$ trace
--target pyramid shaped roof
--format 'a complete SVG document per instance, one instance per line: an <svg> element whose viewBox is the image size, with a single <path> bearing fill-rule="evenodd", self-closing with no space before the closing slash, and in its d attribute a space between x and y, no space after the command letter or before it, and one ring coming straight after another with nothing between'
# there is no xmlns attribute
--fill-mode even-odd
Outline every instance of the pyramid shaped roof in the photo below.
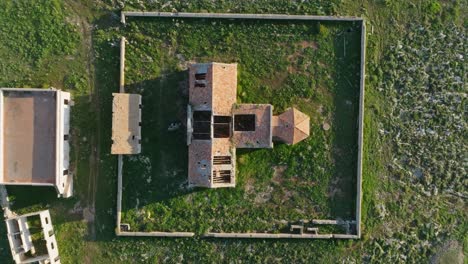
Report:
<svg viewBox="0 0 468 264"><path fill-rule="evenodd" d="M307 138L310 134L310 126L309 128L310 119L307 115L294 108L288 108L285 112L278 116L278 126L274 129L276 133L274 134L288 144L294 144L299 142Z"/></svg>

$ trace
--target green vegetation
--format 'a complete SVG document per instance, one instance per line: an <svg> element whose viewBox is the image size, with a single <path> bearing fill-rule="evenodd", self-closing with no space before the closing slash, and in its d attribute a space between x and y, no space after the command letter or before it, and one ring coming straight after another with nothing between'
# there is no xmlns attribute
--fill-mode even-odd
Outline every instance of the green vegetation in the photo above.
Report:
<svg viewBox="0 0 468 264"><path fill-rule="evenodd" d="M372 204L375 213L373 217L382 223L383 228L375 233L388 232L380 235L367 250L372 253L372 261L387 259L396 262L408 260L420 262L435 253L434 247L455 236L460 241L466 238L466 212L463 208L463 202L457 196L466 196L465 169L463 165L463 156L466 151L465 147L457 147L463 140L463 127L467 126L461 115L466 91L459 82L463 77L464 68L460 63L461 55L466 48L464 43L465 37L454 24L448 24L441 28L419 25L413 25L410 32L389 48L385 56L385 61L376 68L376 89L387 101L386 110L379 113L383 117L377 124L379 136L383 141L391 142L387 164L387 172L380 178L388 183L381 187L382 192L376 192ZM401 226L390 231L389 226ZM401 210L402 207L414 210ZM370 108L375 112L379 108Z"/></svg>
<svg viewBox="0 0 468 264"><path fill-rule="evenodd" d="M0 1L0 86L63 88L73 92L75 103L73 110L73 152L76 197L70 200L57 200L53 188L8 187L9 195L15 199L14 209L21 212L50 207L62 263L178 263L182 262L311 263L361 262L372 263L424 263L430 260L452 263L468 252L466 202L466 181L463 177L463 155L466 141L456 126L467 126L462 114L466 104L466 88L449 81L458 75L464 83L466 63L456 59L456 53L466 54L467 1L409 0L379 1L243 1L110 1L19 1ZM239 61L241 77L238 97L241 102L272 102L278 112L292 104L310 114L315 109L297 99L281 100L276 94L296 94L322 103L326 114L334 113L333 106L341 106L317 89L295 90L305 85L330 89L345 81L330 78L327 82L305 83L303 76L328 73L333 77L353 69L339 69L342 38L336 43L327 42L324 49L303 48L295 44L307 35L292 36L284 41L286 46L268 46L282 37L258 35L268 41L249 42L248 48L239 51L247 36L229 35L230 31L248 26L236 23L217 34L210 22L180 23L179 28L168 28L174 21L154 23L151 19L133 20L126 29L118 23L119 8L170 11L182 11L353 15L366 17L368 29L364 163L363 174L363 239L354 241L240 240L115 238L116 160L109 155L110 143L111 92L118 91L118 36L129 35L129 50L134 56L128 55L128 88L139 92L162 91L163 85L174 86L183 78L181 58L198 60L213 59L231 62L244 55L255 54L250 60ZM273 149L240 154L245 163L239 169L245 180L255 177L269 184L273 172L266 165L281 162L294 164L283 173L293 175L304 166L314 167L318 164L302 162L298 155L290 155L284 145ZM311 29L308 36L316 42L334 39L341 26L324 24L317 27L306 26ZM442 140L414 136L416 125L441 133L432 126L444 126L451 133L449 138ZM11 258L6 237L0 236L0 263L10 263ZM291 65L298 70L293 77L273 82L276 73ZM155 174L163 170L156 161L158 153L143 148ZM188 29L208 24L208 30L200 35L214 37L212 41L201 39ZM331 54L335 54L324 68L307 67L307 60L316 62ZM430 83L433 90L428 91L427 98L441 96L441 103L427 102L421 93ZM296 52L304 52L291 63L282 56ZM396 108L417 118L398 119ZM170 220L163 224L168 228L187 224ZM253 28L276 27L260 23L246 23ZM345 212L350 208L330 208L326 213ZM434 118L418 117L417 109L423 114L434 112ZM327 206L325 196L319 195L315 201L323 201L322 208ZM448 38L462 45L450 49ZM152 123L147 125L155 129L163 128L167 125ZM317 126L324 120L314 120L317 133L325 133ZM296 27L282 31L300 32L306 28ZM154 105L144 113L159 113ZM451 94L462 94L459 104ZM329 144L339 137L330 137L323 140ZM5 225L0 223L0 234L6 234ZM309 151L293 148L291 154ZM127 161L127 165L137 165L140 161ZM209 197L211 191L196 191ZM164 213L166 208L162 206L154 209ZM273 90L276 83L281 83L281 89ZM434 67L443 67L439 76ZM199 226L197 231L203 231L208 226ZM441 169L441 164L449 169L448 173ZM322 151L318 143L313 150ZM135 203L134 197L124 203ZM337 127L334 119L331 132ZM259 162L259 169L250 165ZM126 193L131 193L131 186L127 186ZM256 51L253 44L263 48ZM151 143L159 136L152 135ZM176 176L182 180L182 171ZM447 36L439 39L440 32Z"/></svg>
<svg viewBox="0 0 468 264"><path fill-rule="evenodd" d="M47 254L47 245L45 240L44 239L44 231L43 233L40 217L39 215L35 215L27 218L27 223L29 227L29 231L31 236L32 243L34 247L35 251L35 253L30 255L29 257L34 257L41 256L45 254Z"/></svg>
<svg viewBox="0 0 468 264"><path fill-rule="evenodd" d="M61 10L63 6L59 1L36 1L32 3L25 1L2 1L0 6L2 18L0 22L0 36L2 40L0 44L0 56L2 60L2 66L0 70L0 80L4 86L15 87L19 85L31 87L42 87L47 88L61 83L61 77L75 67L73 54L79 44L79 35L75 26L66 20L66 16ZM66 64L63 60L69 61Z"/></svg>
<svg viewBox="0 0 468 264"><path fill-rule="evenodd" d="M388 73L378 87L383 90L385 97L395 98L389 106L391 110L380 132L388 137L393 138L396 144L393 152L395 156L391 169L394 176L399 179L412 179L415 187L421 182L425 187L420 189L436 194L440 192L458 192L465 196L468 195L465 176L467 172L462 162L467 149L458 145L464 141L464 131L467 126L466 120L463 116L466 100L466 91L463 80L466 68L463 64L466 47L466 38L463 32L459 31L454 25L448 25L443 29L438 30L422 26L414 26L412 33L392 47L386 64L382 65L382 71ZM422 153L432 153L432 155L419 155ZM438 50L435 54L431 50Z"/></svg>

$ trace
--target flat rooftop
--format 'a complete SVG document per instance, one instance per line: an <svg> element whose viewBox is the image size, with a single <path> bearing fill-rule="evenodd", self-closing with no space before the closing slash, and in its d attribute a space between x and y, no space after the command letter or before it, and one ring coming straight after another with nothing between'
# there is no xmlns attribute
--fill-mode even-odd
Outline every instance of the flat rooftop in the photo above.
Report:
<svg viewBox="0 0 468 264"><path fill-rule="evenodd" d="M112 120L112 139L111 154L138 154L141 150L141 146L140 142L141 138L141 129L140 125L141 119L141 95L135 94L117 93L113 93L113 104L112 109L113 113Z"/></svg>
<svg viewBox="0 0 468 264"><path fill-rule="evenodd" d="M4 183L43 183L54 184L56 177L56 152L55 148L56 144L56 92L46 91L22 91L18 92L14 91L3 91L3 106L4 110L3 117L3 133L4 143L3 147L4 179Z"/></svg>

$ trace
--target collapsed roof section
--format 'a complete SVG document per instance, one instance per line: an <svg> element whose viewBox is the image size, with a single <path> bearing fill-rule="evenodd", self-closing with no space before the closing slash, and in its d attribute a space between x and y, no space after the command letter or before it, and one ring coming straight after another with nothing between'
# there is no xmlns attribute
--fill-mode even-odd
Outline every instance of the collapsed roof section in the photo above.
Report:
<svg viewBox="0 0 468 264"><path fill-rule="evenodd" d="M0 88L0 149L2 154L0 160L0 184L11 185L54 186L61 197L71 197L73 190L73 178L69 171L69 144L70 122L70 93L52 89Z"/></svg>
<svg viewBox="0 0 468 264"><path fill-rule="evenodd" d="M112 118L112 139L111 154L139 154L141 151L141 109L142 99L141 95L136 94L118 93L113 93L113 102L112 109L113 113Z"/></svg>
<svg viewBox="0 0 468 264"><path fill-rule="evenodd" d="M58 249L49 211L45 210L39 212L27 214L6 219L7 231L7 235L13 259L14 259L15 263L37 263L58 264L62 263L60 261Z"/></svg>
<svg viewBox="0 0 468 264"><path fill-rule="evenodd" d="M272 120L273 106L269 104L237 104L233 106L232 113L234 121L232 140L232 144L237 148L273 148L271 122Z"/></svg>
<svg viewBox="0 0 468 264"><path fill-rule="evenodd" d="M294 144L308 137L309 133L309 117L292 107L280 116L273 116L273 106L268 104L236 104L237 84L237 64L212 63L190 64L189 71L189 103L187 113L187 142L189 150L189 185L212 188L235 186L235 172L236 148L273 148L273 137L288 144Z"/></svg>
<svg viewBox="0 0 468 264"><path fill-rule="evenodd" d="M190 65L189 72L189 95L188 118L189 170L189 183L193 185L213 188L216 187L235 187L235 147L231 144L230 139L232 127L232 107L236 100L237 72L237 64L209 63L204 64L196 64Z"/></svg>

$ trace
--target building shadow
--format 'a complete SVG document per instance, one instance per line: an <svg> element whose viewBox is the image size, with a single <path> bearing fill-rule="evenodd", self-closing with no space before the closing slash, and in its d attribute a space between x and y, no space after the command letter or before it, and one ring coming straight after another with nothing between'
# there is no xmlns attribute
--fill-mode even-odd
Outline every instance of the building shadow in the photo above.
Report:
<svg viewBox="0 0 468 264"><path fill-rule="evenodd" d="M188 95L187 90L187 71L181 71L162 74L160 78L127 85L124 91L142 95L142 117L141 128L142 132L141 153L137 155L129 155L124 157L123 174L123 208L130 208L139 207L185 195L194 192L204 191L200 188L188 188L188 149L186 140L187 136L186 129Z"/></svg>
<svg viewBox="0 0 468 264"><path fill-rule="evenodd" d="M361 31L360 22L341 23L342 26L334 41L335 53L335 66L336 72L334 80L335 84L333 127L331 129L335 136L333 141L332 152L332 156L334 164L334 176L331 178L330 191L335 194L329 198L332 217L348 220L355 219L357 178L358 146L358 131L360 87L360 62L361 52L360 45Z"/></svg>

